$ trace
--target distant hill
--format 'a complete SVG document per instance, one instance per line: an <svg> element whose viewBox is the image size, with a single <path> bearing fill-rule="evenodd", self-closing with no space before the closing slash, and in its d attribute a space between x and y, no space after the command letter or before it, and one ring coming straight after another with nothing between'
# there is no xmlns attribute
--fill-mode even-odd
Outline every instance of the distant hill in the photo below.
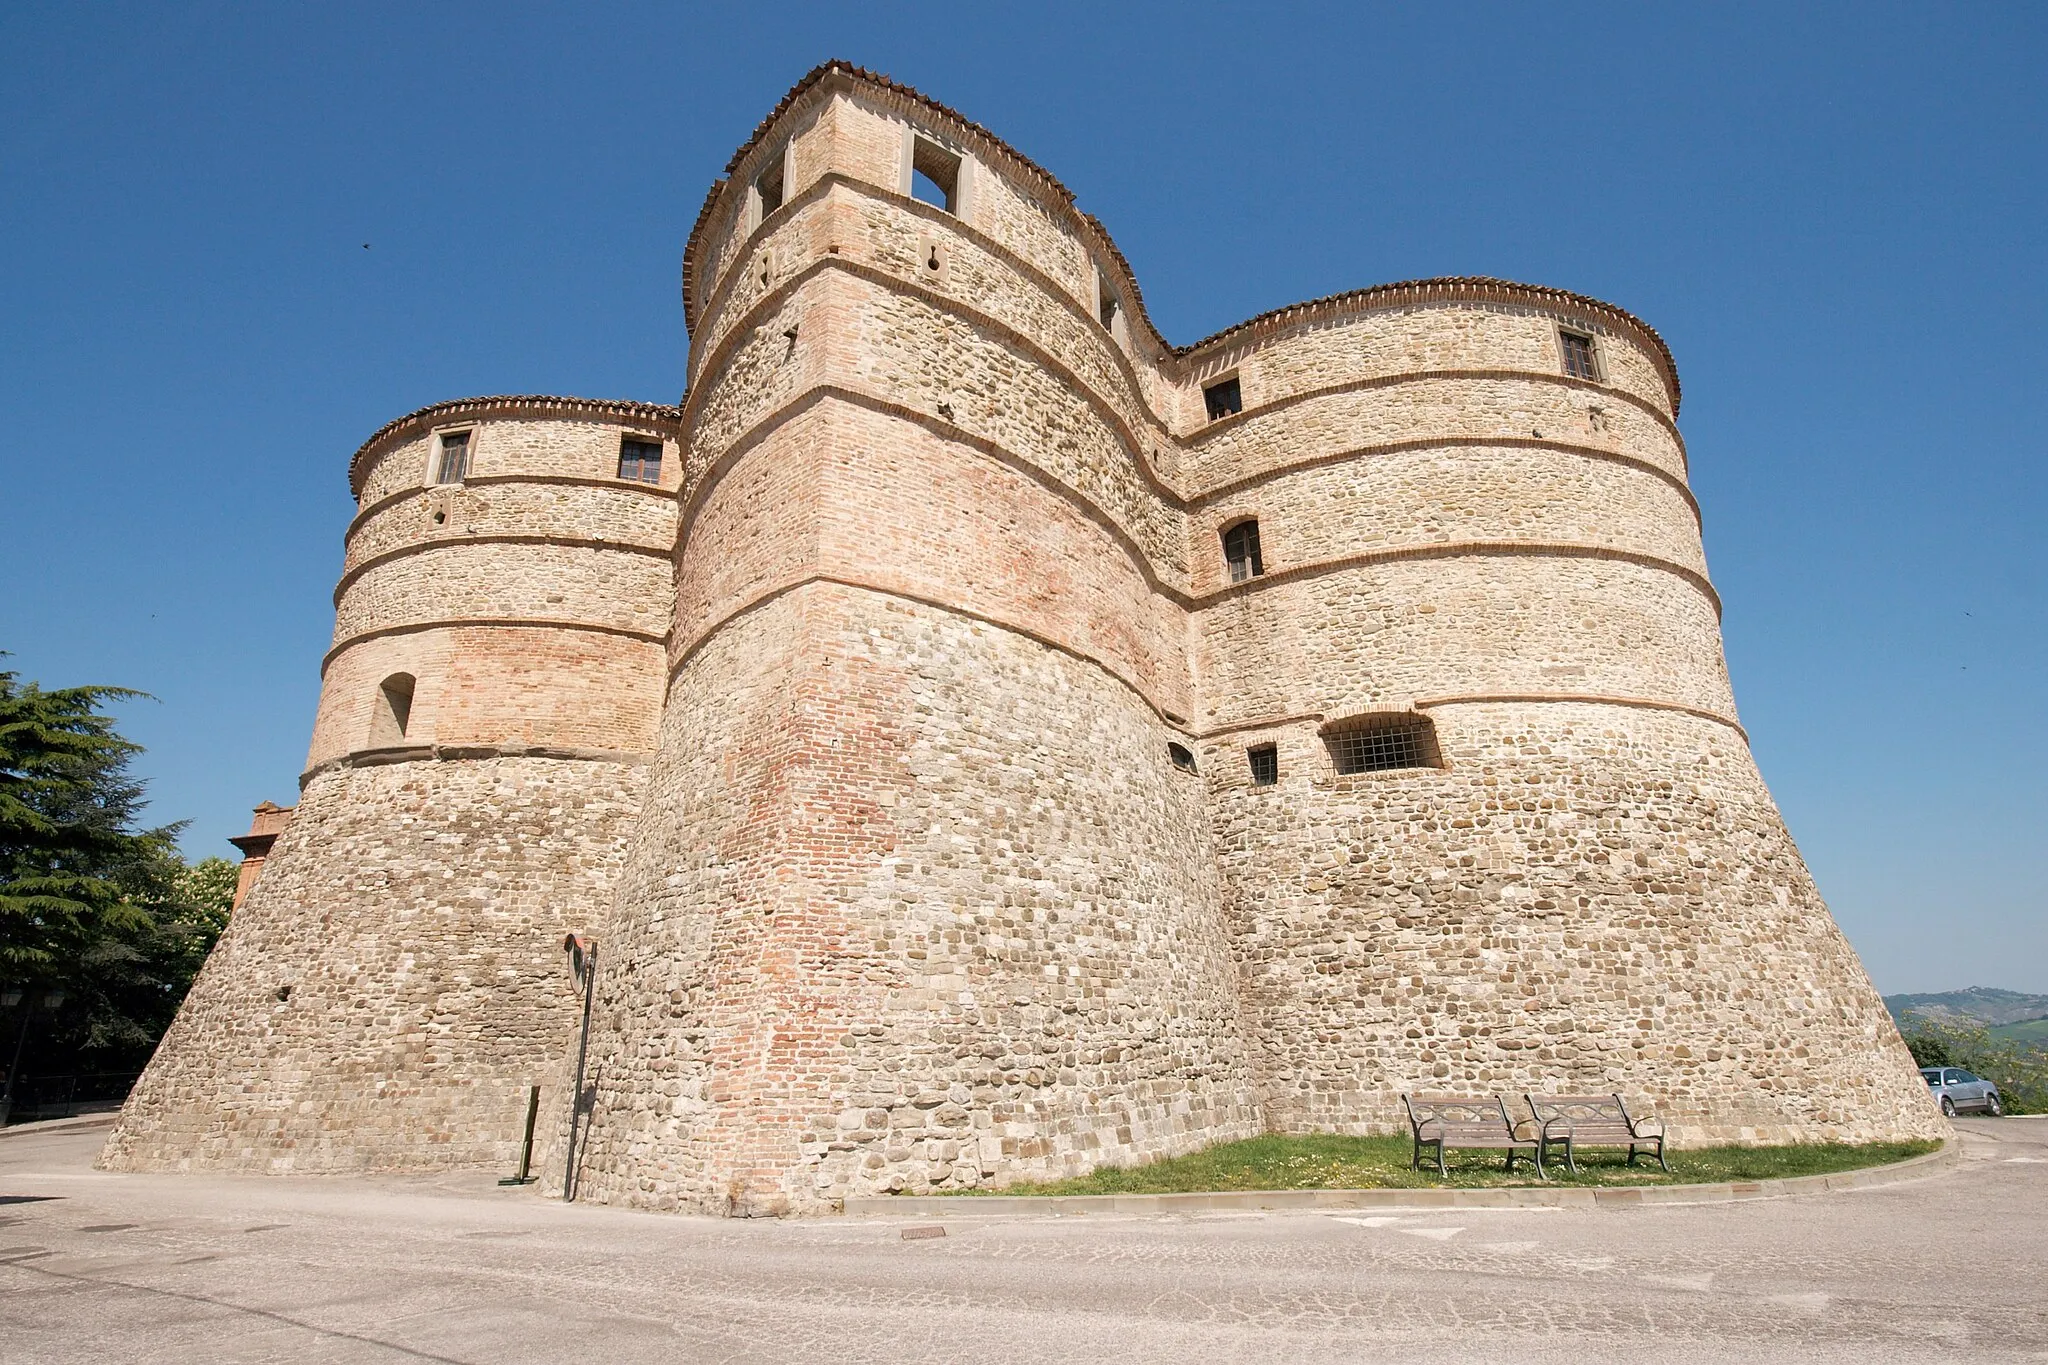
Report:
<svg viewBox="0 0 2048 1365"><path fill-rule="evenodd" d="M2028 994L1994 988L1975 987L1962 990L1942 993L1901 994L1884 997L1884 1002L1896 1020L1911 1012L1938 1019L1944 1016L1958 1016L1988 1027L2019 1024L2048 1019L2048 995Z"/></svg>

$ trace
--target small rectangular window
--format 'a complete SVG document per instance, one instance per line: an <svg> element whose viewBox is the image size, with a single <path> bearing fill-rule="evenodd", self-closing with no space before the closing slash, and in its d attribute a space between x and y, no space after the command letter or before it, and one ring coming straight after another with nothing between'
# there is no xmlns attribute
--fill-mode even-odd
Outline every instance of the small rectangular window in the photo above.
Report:
<svg viewBox="0 0 2048 1365"><path fill-rule="evenodd" d="M1240 383L1238 377L1234 376L1205 387L1203 391L1208 418L1212 421L1241 412L1243 407Z"/></svg>
<svg viewBox="0 0 2048 1365"><path fill-rule="evenodd" d="M470 433L465 431L441 434L435 481L439 484L461 483L466 477L468 469Z"/></svg>
<svg viewBox="0 0 2048 1365"><path fill-rule="evenodd" d="M961 166L960 156L927 139L920 137L914 140L912 160L912 197L951 213L958 213Z"/></svg>
<svg viewBox="0 0 2048 1365"><path fill-rule="evenodd" d="M1328 733L1325 737L1338 775L1438 766L1438 754L1433 728L1425 717L1404 716L1382 721L1351 726Z"/></svg>
<svg viewBox="0 0 2048 1365"><path fill-rule="evenodd" d="M1568 375L1587 380L1598 380L1592 337L1567 331L1560 333L1564 371Z"/></svg>
<svg viewBox="0 0 2048 1365"><path fill-rule="evenodd" d="M1226 530L1223 535L1223 545L1231 582L1235 584L1264 573L1257 520L1245 520Z"/></svg>
<svg viewBox="0 0 2048 1365"><path fill-rule="evenodd" d="M756 178L754 183L759 205L759 217L764 220L782 206L784 199L784 157L778 153Z"/></svg>
<svg viewBox="0 0 2048 1365"><path fill-rule="evenodd" d="M627 437L622 439L618 463L618 478L625 480L654 484L659 482L663 446L659 442Z"/></svg>
<svg viewBox="0 0 2048 1365"><path fill-rule="evenodd" d="M1246 752L1253 786L1270 786L1278 783L1278 772L1277 745L1268 744L1250 747Z"/></svg>

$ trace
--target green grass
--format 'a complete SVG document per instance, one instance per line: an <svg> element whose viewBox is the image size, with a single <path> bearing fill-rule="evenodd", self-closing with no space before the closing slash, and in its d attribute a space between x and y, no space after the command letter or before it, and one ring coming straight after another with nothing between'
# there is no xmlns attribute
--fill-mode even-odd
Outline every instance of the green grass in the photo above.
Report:
<svg viewBox="0 0 2048 1365"><path fill-rule="evenodd" d="M1454 1151L1448 1154L1449 1177L1440 1179L1427 1157L1422 1172L1409 1170L1411 1143L1407 1137L1267 1136L1211 1147L1185 1156L1127 1168L1105 1168L1076 1178L990 1190L959 1191L971 1195L1099 1195L1271 1190L1522 1186L1538 1183L1525 1158L1518 1156L1514 1175L1507 1174L1503 1152ZM1937 1149L1932 1141L1855 1145L1825 1144L1763 1147L1712 1147L1669 1151L1670 1175L1645 1156L1632 1168L1625 1164L1625 1152L1606 1149L1577 1152L1578 1175L1565 1171L1561 1153L1546 1168L1551 1184L1571 1186L1657 1185L1781 1179L1893 1163Z"/></svg>
<svg viewBox="0 0 2048 1365"><path fill-rule="evenodd" d="M1994 1026L1988 1030L1992 1037L2037 1046L2048 1044L2048 1017Z"/></svg>

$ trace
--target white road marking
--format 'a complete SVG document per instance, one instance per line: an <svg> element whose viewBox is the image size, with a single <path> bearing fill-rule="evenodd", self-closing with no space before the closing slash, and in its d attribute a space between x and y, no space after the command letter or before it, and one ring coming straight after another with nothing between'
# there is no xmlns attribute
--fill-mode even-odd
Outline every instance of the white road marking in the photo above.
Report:
<svg viewBox="0 0 2048 1365"><path fill-rule="evenodd" d="M1464 1227L1434 1227L1430 1228L1397 1228L1396 1230L1406 1234L1441 1241L1445 1241L1465 1231Z"/></svg>
<svg viewBox="0 0 2048 1365"><path fill-rule="evenodd" d="M1682 1276L1649 1275L1641 1277L1645 1282L1672 1288L1682 1289L1690 1292L1705 1293L1711 1290L1714 1276L1711 1272L1702 1275Z"/></svg>

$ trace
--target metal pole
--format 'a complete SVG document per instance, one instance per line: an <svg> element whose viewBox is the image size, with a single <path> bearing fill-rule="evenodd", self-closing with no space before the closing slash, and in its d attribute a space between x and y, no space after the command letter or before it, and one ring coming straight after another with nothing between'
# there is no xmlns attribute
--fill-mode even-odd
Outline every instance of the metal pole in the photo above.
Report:
<svg viewBox="0 0 2048 1365"><path fill-rule="evenodd" d="M587 940L580 942L571 936L569 946L581 968L584 988L584 1000L578 1053L574 1080L565 1166L564 1201L573 1203L577 1129L583 1102L583 1080L594 989L596 946Z"/></svg>
<svg viewBox="0 0 2048 1365"><path fill-rule="evenodd" d="M500 1185L522 1186L530 1181L530 1167L541 1087L535 1084L529 1087L529 1099L526 1115L521 1160L517 1175L509 1179L498 1181Z"/></svg>

